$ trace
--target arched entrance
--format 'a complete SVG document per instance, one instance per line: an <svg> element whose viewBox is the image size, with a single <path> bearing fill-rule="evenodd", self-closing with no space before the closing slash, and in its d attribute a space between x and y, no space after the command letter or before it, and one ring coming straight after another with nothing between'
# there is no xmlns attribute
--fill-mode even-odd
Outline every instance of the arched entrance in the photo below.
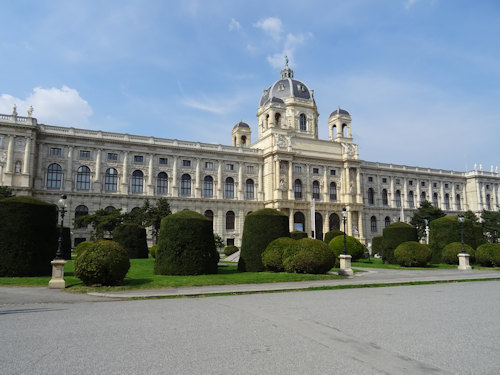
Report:
<svg viewBox="0 0 500 375"><path fill-rule="evenodd" d="M335 213L334 213L329 216L329 230L337 229L340 230L340 220L339 216Z"/></svg>
<svg viewBox="0 0 500 375"><path fill-rule="evenodd" d="M303 213L301 212L297 212L295 213L294 214L294 227L293 225L294 230L299 231L304 231L305 233L305 217Z"/></svg>

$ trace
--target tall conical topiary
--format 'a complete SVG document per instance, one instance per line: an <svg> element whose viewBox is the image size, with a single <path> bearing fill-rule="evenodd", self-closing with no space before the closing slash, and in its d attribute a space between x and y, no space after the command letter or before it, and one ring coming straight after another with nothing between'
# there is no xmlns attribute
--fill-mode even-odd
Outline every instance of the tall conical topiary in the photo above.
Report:
<svg viewBox="0 0 500 375"><path fill-rule="evenodd" d="M117 242L121 245L127 250L130 259L141 258L148 258L149 252L147 244L146 233L146 229L139 225L131 223L128 223L119 225L114 229L113 234L113 240Z"/></svg>
<svg viewBox="0 0 500 375"><path fill-rule="evenodd" d="M458 220L458 216L446 216L429 222L430 231L429 242L429 246L432 252L432 262L437 263L441 262L443 248L447 245L453 242L461 242L461 225ZM465 219L463 224L464 236L464 242L473 248L476 248L476 231L471 220Z"/></svg>
<svg viewBox="0 0 500 375"><path fill-rule="evenodd" d="M217 273L217 267L219 259L219 254L216 249L213 232L212 221L206 217L198 213L188 210L184 210L168 216L162 219L157 250L155 260L155 274L170 275L186 275L213 274Z"/></svg>
<svg viewBox="0 0 500 375"><path fill-rule="evenodd" d="M238 271L259 272L264 270L264 266L262 262L262 254L270 242L281 237L290 237L288 216L275 209L266 208L254 212L246 216L244 226L240 256L238 264Z"/></svg>
<svg viewBox="0 0 500 375"><path fill-rule="evenodd" d="M383 229L382 251L382 255L383 261L392 264L396 264L396 260L394 256L394 251L398 245L404 242L413 241L417 241L417 230L414 226L401 222L397 222L390 225Z"/></svg>

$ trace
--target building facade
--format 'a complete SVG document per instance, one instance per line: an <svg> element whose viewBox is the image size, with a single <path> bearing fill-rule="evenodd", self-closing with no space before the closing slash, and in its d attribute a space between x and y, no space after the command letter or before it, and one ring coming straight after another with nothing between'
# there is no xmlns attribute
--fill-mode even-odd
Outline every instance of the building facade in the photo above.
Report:
<svg viewBox="0 0 500 375"><path fill-rule="evenodd" d="M328 118L329 140L318 139L318 113L313 91L304 83L295 79L293 71L286 64L279 79L263 92L258 109L257 140L252 143L251 126L240 121L232 130L232 146L228 146L38 124L30 109L27 117L18 116L15 107L11 115L0 115L0 186L10 186L17 195L30 195L55 204L62 193L68 196L70 224L75 217L113 206L126 212L141 206L146 198L152 201L161 197L167 197L173 212L189 208L212 218L215 232L228 244L240 245L245 215L264 207L276 208L289 216L290 230L303 230L319 238L331 228L343 229L341 210L347 209L346 232L369 244L374 236L381 234L384 227L395 221L408 221L422 200L427 200L451 215L470 210L479 214L482 210L499 210L499 170L483 171L481 167L469 172L460 172L359 160L358 145L353 142L350 113L338 107ZM75 243L89 237L88 229L73 229Z"/></svg>

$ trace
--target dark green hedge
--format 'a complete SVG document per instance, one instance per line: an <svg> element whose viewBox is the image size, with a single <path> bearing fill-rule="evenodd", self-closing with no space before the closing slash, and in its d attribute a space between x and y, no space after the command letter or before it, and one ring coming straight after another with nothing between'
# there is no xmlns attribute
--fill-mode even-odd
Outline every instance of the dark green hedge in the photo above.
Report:
<svg viewBox="0 0 500 375"><path fill-rule="evenodd" d="M383 261L388 263L397 264L394 256L394 251L398 245L404 242L413 241L417 241L417 229L411 225L401 222L397 222L388 226L383 229L382 252L382 257Z"/></svg>
<svg viewBox="0 0 500 375"><path fill-rule="evenodd" d="M286 272L293 273L322 274L329 271L335 264L335 257L328 245L321 240L308 238L304 238L297 241L291 246L285 249L283 253L283 266Z"/></svg>
<svg viewBox="0 0 500 375"><path fill-rule="evenodd" d="M162 218L157 251L155 261L155 274L170 275L186 275L213 274L217 273L217 267L219 259L219 254L216 248L213 232L212 221L203 215L189 210L184 210Z"/></svg>
<svg viewBox="0 0 500 375"><path fill-rule="evenodd" d="M383 250L383 236L375 236L372 240L372 249L371 247L372 252L372 256L376 254L377 254L381 255Z"/></svg>
<svg viewBox="0 0 500 375"><path fill-rule="evenodd" d="M146 229L138 224L130 223L125 223L117 226L114 230L112 235L114 240L124 247L127 251L130 259L141 258L148 258L149 254L146 235Z"/></svg>
<svg viewBox="0 0 500 375"><path fill-rule="evenodd" d="M347 253L352 256L351 261L355 261L364 257L364 255L367 250L365 246L361 242L355 238L351 236L346 236L346 245ZM339 261L338 257L343 253L344 240L344 236L337 236L333 238L329 244L330 249L333 251L336 259L336 264L338 267Z"/></svg>
<svg viewBox="0 0 500 375"><path fill-rule="evenodd" d="M461 242L453 242L448 244L443 248L441 258L441 262L447 264L459 264L458 255L461 251ZM464 248L466 253L470 255L469 259L470 263L475 263L475 250L467 244L464 244Z"/></svg>
<svg viewBox="0 0 500 375"><path fill-rule="evenodd" d="M476 263L488 267L500 267L500 244L492 244L488 243L479 246L476 251Z"/></svg>
<svg viewBox="0 0 500 375"><path fill-rule="evenodd" d="M233 245L229 245L225 247L223 251L224 253L224 255L228 256L233 254L240 250L239 249L237 246Z"/></svg>
<svg viewBox="0 0 500 375"><path fill-rule="evenodd" d="M433 220L429 224L430 229L429 242L429 246L432 252L432 263L438 263L441 261L442 251L447 244L454 242L461 242L461 231L457 216L447 216ZM464 242L473 248L476 248L477 241L481 241L482 237L477 239L477 230L474 228L471 220L465 218L464 227Z"/></svg>
<svg viewBox="0 0 500 375"><path fill-rule="evenodd" d="M427 245L414 241L410 241L399 244L394 251L394 256L395 260L399 265L407 267L423 267L427 265L431 258L431 251Z"/></svg>
<svg viewBox="0 0 500 375"><path fill-rule="evenodd" d="M106 240L101 240L92 243L83 251L79 255L75 260L75 276L82 280L85 285L121 285L130 267L130 263L127 251L117 242Z"/></svg>
<svg viewBox="0 0 500 375"><path fill-rule="evenodd" d="M303 238L308 238L308 234L306 232L300 231L294 231L290 232L290 237L295 240L299 240Z"/></svg>
<svg viewBox="0 0 500 375"><path fill-rule="evenodd" d="M286 215L274 209L265 208L254 212L246 216L244 226L241 249L240 258L238 264L238 271L259 272L265 270L262 261L262 253L270 242L277 238L290 236L289 229L289 220Z"/></svg>
<svg viewBox="0 0 500 375"><path fill-rule="evenodd" d="M343 236L344 234L344 232L340 230L336 229L333 229L325 234L324 238L324 242L327 244L329 244L333 238L337 237L338 236Z"/></svg>
<svg viewBox="0 0 500 375"><path fill-rule="evenodd" d="M20 197L0 199L0 219L2 223L0 227L0 276L14 277L50 275L52 269L51 262L55 257L58 245L57 216L56 206L31 197Z"/></svg>
<svg viewBox="0 0 500 375"><path fill-rule="evenodd" d="M284 271L283 260L283 252L288 248L294 246L297 241L289 237L282 237L272 241L266 248L262 254L262 262L266 270L274 272L280 272Z"/></svg>

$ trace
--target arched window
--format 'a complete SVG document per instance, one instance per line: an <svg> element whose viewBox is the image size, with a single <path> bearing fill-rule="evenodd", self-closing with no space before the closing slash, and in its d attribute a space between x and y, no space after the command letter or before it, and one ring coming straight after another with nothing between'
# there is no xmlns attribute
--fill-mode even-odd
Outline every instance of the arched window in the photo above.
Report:
<svg viewBox="0 0 500 375"><path fill-rule="evenodd" d="M296 179L294 185L294 193L295 199L302 199L302 183L300 179Z"/></svg>
<svg viewBox="0 0 500 375"><path fill-rule="evenodd" d="M319 200L320 198L320 186L318 181L313 181L312 188L312 199Z"/></svg>
<svg viewBox="0 0 500 375"><path fill-rule="evenodd" d="M337 187L335 182L331 182L330 185L329 189L329 193L330 201L333 202L337 201Z"/></svg>
<svg viewBox="0 0 500 375"><path fill-rule="evenodd" d="M204 177L203 188L203 196L206 197L213 197L213 178L210 176L206 176Z"/></svg>
<svg viewBox="0 0 500 375"><path fill-rule="evenodd" d="M396 190L395 195L395 201L396 207L401 207L401 194L400 190Z"/></svg>
<svg viewBox="0 0 500 375"><path fill-rule="evenodd" d="M305 218L303 213L301 212L296 212L294 215L294 230L299 231L305 231Z"/></svg>
<svg viewBox="0 0 500 375"><path fill-rule="evenodd" d="M384 220L384 223L385 227L388 227L391 223L390 217L388 216L386 216Z"/></svg>
<svg viewBox="0 0 500 375"><path fill-rule="evenodd" d="M277 127L281 127L281 117L280 113L276 113L275 116L275 126Z"/></svg>
<svg viewBox="0 0 500 375"><path fill-rule="evenodd" d="M246 182L246 186L245 195L246 199L254 199L254 181L251 179L247 179Z"/></svg>
<svg viewBox="0 0 500 375"><path fill-rule="evenodd" d="M226 177L224 188L224 196L226 199L230 199L234 198L234 179L230 177L228 177L227 179Z"/></svg>
<svg viewBox="0 0 500 375"><path fill-rule="evenodd" d="M490 194L487 194L486 197L486 210L490 211L491 209L491 199Z"/></svg>
<svg viewBox="0 0 500 375"><path fill-rule="evenodd" d="M388 206L388 194L387 189L383 189L382 192L382 203L384 206Z"/></svg>
<svg viewBox="0 0 500 375"><path fill-rule="evenodd" d="M191 176L188 174L183 174L181 177L181 195L184 196L190 196L191 194Z"/></svg>
<svg viewBox="0 0 500 375"><path fill-rule="evenodd" d="M450 200L449 195L447 192L445 195L445 209L448 210L450 209Z"/></svg>
<svg viewBox="0 0 500 375"><path fill-rule="evenodd" d="M244 135L242 135L241 138L241 144L244 148L247 144L246 144L247 142L247 137Z"/></svg>
<svg viewBox="0 0 500 375"><path fill-rule="evenodd" d="M299 119L300 125L300 131L307 131L307 126L306 117L304 113L300 114L300 121Z"/></svg>
<svg viewBox="0 0 500 375"><path fill-rule="evenodd" d="M87 215L89 211L87 206L83 205L80 205L75 208L75 220L80 217Z"/></svg>
<svg viewBox="0 0 500 375"><path fill-rule="evenodd" d="M56 163L55 163L48 165L47 176L47 180L46 187L49 189L60 189L61 187L62 175L62 169L60 165Z"/></svg>
<svg viewBox="0 0 500 375"><path fill-rule="evenodd" d="M143 176L143 172L139 170L136 170L132 173L131 188L132 193L142 193L143 191L143 181L144 177Z"/></svg>
<svg viewBox="0 0 500 375"><path fill-rule="evenodd" d="M207 210L204 212L204 216L210 219L211 220L213 220L214 214L212 210Z"/></svg>
<svg viewBox="0 0 500 375"><path fill-rule="evenodd" d="M409 191L408 196L408 203L410 208L414 208L414 195L413 191Z"/></svg>
<svg viewBox="0 0 500 375"><path fill-rule="evenodd" d="M86 166L80 166L77 170L77 177L76 186L77 190L90 190L90 169Z"/></svg>
<svg viewBox="0 0 500 375"><path fill-rule="evenodd" d="M108 213L112 212L117 209L113 206L106 206L104 210Z"/></svg>
<svg viewBox="0 0 500 375"><path fill-rule="evenodd" d="M370 220L370 224L371 232L373 233L377 232L377 220L375 216L372 216Z"/></svg>
<svg viewBox="0 0 500 375"><path fill-rule="evenodd" d="M226 230L234 230L235 228L235 213L232 211L228 211L226 214Z"/></svg>
<svg viewBox="0 0 500 375"><path fill-rule="evenodd" d="M461 210L461 198L460 194L457 194L456 197L456 202L455 200L456 206L456 210Z"/></svg>
<svg viewBox="0 0 500 375"><path fill-rule="evenodd" d="M118 174L117 170L113 168L110 168L106 170L105 175L105 191L117 191L118 179Z"/></svg>
<svg viewBox="0 0 500 375"><path fill-rule="evenodd" d="M368 204L370 205L374 205L375 201L374 200L374 192L373 188L369 188L368 191Z"/></svg>
<svg viewBox="0 0 500 375"><path fill-rule="evenodd" d="M434 201L432 203L435 208L438 208L438 194L436 193L434 193L433 196L432 200Z"/></svg>
<svg viewBox="0 0 500 375"><path fill-rule="evenodd" d="M164 195L168 193L168 175L164 172L160 172L157 176L157 194L161 194Z"/></svg>
<svg viewBox="0 0 500 375"><path fill-rule="evenodd" d="M338 229L340 229L340 220L339 216L335 213L334 213L329 216L329 230Z"/></svg>
<svg viewBox="0 0 500 375"><path fill-rule="evenodd" d="M420 198L420 202L422 202L426 200L426 194L425 192L421 192Z"/></svg>

